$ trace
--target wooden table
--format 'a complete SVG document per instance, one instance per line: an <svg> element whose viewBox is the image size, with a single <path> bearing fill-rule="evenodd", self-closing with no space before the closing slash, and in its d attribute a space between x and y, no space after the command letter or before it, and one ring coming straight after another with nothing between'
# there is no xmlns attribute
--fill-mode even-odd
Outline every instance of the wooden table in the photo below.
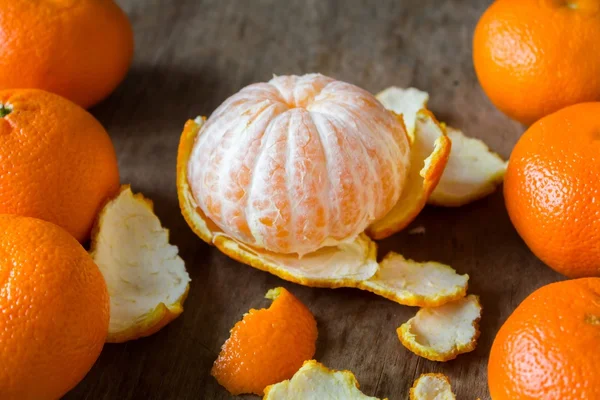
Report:
<svg viewBox="0 0 600 400"><path fill-rule="evenodd" d="M404 307L371 294L352 289L316 289L298 286L231 260L196 237L180 215L175 186L175 164L179 136L186 118L210 114L223 100L249 83L271 79L272 74L320 72L376 92L390 85L418 87L431 93L430 106L439 118L485 141L506 158L524 128L506 118L491 105L479 86L471 62L471 37L477 20L491 0L362 0L119 0L133 22L136 38L135 62L123 85L106 101L92 111L109 130L118 153L122 180L155 200L157 214L172 233L172 242L178 246L193 281L183 315L155 336L120 345L107 345L92 371L66 399L226 399L231 397L208 373L230 329L247 310L269 305L262 297L270 287L285 286L310 308L318 320L319 334L316 358L330 367L353 370L367 395L407 400L409 387L420 373L443 372L451 378L459 400L489 399L486 372L487 356L496 331L521 300L535 289L560 278L534 257L519 238L507 217L501 192L459 209L427 208L412 225L426 227L424 236L400 233L380 243L380 255L392 249L417 260L438 260L470 275L470 292L480 295L484 308L481 337L476 351L447 363L431 362L413 355L399 343L394 329L415 314L415 308Z"/></svg>

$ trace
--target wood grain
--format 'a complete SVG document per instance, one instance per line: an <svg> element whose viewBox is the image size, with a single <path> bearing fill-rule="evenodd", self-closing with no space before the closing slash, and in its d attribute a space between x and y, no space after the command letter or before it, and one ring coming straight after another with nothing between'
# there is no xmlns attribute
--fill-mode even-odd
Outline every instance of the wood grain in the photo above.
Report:
<svg viewBox="0 0 600 400"><path fill-rule="evenodd" d="M313 289L291 284L233 261L195 237L180 215L175 190L175 161L179 136L186 118L210 114L224 99L249 83L267 80L274 74L321 72L376 92L390 85L415 86L432 93L430 105L439 118L485 141L505 158L524 129L495 110L478 85L471 62L471 38L476 21L491 1L446 0L377 1L345 0L119 0L132 19L136 36L136 61L122 86L106 101L92 111L111 133L118 153L122 180L155 200L157 213L172 233L172 241L179 247L193 281L183 316L152 337L121 345L107 345L88 377L65 398L72 399L226 399L231 398L208 373L229 330L249 308L267 306L263 296L271 287L285 286L312 310L319 323L318 359L330 367L354 370L366 394L404 400L413 381L420 373L443 372L451 378L458 399L488 399L486 368L487 356L495 333L517 304L534 289L560 278L530 253L509 223L501 192L459 209L427 208L413 225L426 227L425 235L398 234L380 243L380 255L392 249L417 260L438 260L470 275L470 293L480 294L484 308L481 337L476 351L447 363L435 363L419 358L401 347L394 329L417 311L367 293L348 289Z"/></svg>

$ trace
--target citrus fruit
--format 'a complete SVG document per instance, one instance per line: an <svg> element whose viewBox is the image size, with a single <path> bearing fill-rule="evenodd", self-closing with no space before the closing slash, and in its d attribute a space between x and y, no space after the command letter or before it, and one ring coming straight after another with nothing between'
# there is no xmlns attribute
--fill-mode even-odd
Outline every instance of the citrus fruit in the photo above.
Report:
<svg viewBox="0 0 600 400"><path fill-rule="evenodd" d="M476 72L482 87L493 103L508 116L525 124L530 124L542 117L567 106L582 102L600 100L600 58L594 55L600 53L600 3L596 0L499 0L492 3L480 19L475 31L473 42L473 59Z"/></svg>
<svg viewBox="0 0 600 400"><path fill-rule="evenodd" d="M297 399L310 400L335 400L339 399L350 400L380 400L366 395L359 390L359 384L352 372L348 371L335 371L328 368L313 359L305 362L292 378L273 385L268 386L265 390L265 395L263 400L293 400Z"/></svg>
<svg viewBox="0 0 600 400"><path fill-rule="evenodd" d="M401 263L378 275L377 246L363 233L335 245L325 245L312 252L306 254L274 252L231 237L211 220L196 201L188 177L189 167L194 159L192 153L195 145L203 136L205 119L199 117L187 122L181 137L177 161L177 185L179 201L182 213L192 230L204 241L215 246L224 253L241 262L271 273L290 281L309 286L334 288L343 287L352 287L368 290L402 304L428 305L431 298L410 290L418 286L405 284ZM430 112L424 111L415 120L415 141L412 145L410 158L414 161L407 169L407 174L398 203L366 232L377 237L388 236L408 225L425 205L427 198L442 172L450 151L450 144L443 129ZM286 77L293 80L323 79L320 75L301 77ZM452 296L441 295L436 301L450 301ZM390 113L398 121L403 130L402 117ZM352 110L355 106L349 103L345 106ZM307 90L301 84L298 91ZM358 90L362 97L368 95Z"/></svg>
<svg viewBox="0 0 600 400"><path fill-rule="evenodd" d="M116 156L110 137L98 121L87 112L75 104L57 95L34 89L0 91L0 150L0 213L23 215L43 219L63 227L80 241L88 240L94 219L105 201L117 192L119 187L119 174Z"/></svg>
<svg viewBox="0 0 600 400"><path fill-rule="evenodd" d="M0 89L37 88L56 93L67 98L85 108L92 106L107 97L123 79L129 67L133 52L133 34L128 18L113 0L12 0L4 3L0 9Z"/></svg>
<svg viewBox="0 0 600 400"><path fill-rule="evenodd" d="M183 303L188 293L190 279L183 261L179 256L177 247L169 244L169 231L163 228L160 221L153 211L153 204L141 194L134 194L129 185L123 185L118 195L107 203L99 214L93 230L90 254L105 278L110 298L110 319L107 342L119 343L151 335L164 327L183 312Z"/></svg>
<svg viewBox="0 0 600 400"><path fill-rule="evenodd" d="M466 136L462 131L451 127L446 127L446 133L452 144L450 154L443 172L437 184L427 200L429 204L448 207L455 207L464 205L484 197L495 191L497 187L503 180L507 164L496 154L490 151L488 147L483 141ZM414 88L405 89L393 86L381 91L376 97L387 109L403 116L409 134L414 139L417 115L419 111L426 108L429 94Z"/></svg>
<svg viewBox="0 0 600 400"><path fill-rule="evenodd" d="M437 373L429 373L427 374L423 374L415 381L413 386L410 390L410 400L457 400L452 390L449 379L445 375Z"/></svg>
<svg viewBox="0 0 600 400"><path fill-rule="evenodd" d="M408 173L410 149L406 131L401 121L388 111L369 93L355 86L317 74L301 76L278 76L269 82L250 85L226 100L211 116L201 128L191 150L187 167L187 177L194 199L205 215L229 237L252 246L279 253L304 255L324 247L351 241L371 224L385 216L399 200Z"/></svg>
<svg viewBox="0 0 600 400"><path fill-rule="evenodd" d="M600 278L581 278L581 279L559 282L542 287L527 297L517 308L500 329L493 343L488 364L488 380L491 397L495 400L524 400L545 399L549 400L600 399L600 370L597 357L600 352Z"/></svg>
<svg viewBox="0 0 600 400"><path fill-rule="evenodd" d="M569 277L600 276L600 243L596 239L600 234L600 203L598 199L600 195L600 165L598 155L600 151L600 103L585 103L565 108L538 121L527 130L515 146L510 158L505 179L504 191L506 206L511 220L520 235L535 255L552 268Z"/></svg>
<svg viewBox="0 0 600 400"><path fill-rule="evenodd" d="M245 393L263 394L265 387L292 377L305 362L314 356L318 334L316 322L310 311L295 297L284 288L277 288L269 291L266 297L274 301L269 308L258 310L252 309L232 328L230 338L225 342L211 372L218 382L234 395Z"/></svg>
<svg viewBox="0 0 600 400"><path fill-rule="evenodd" d="M397 329L399 339L403 345L413 353L430 360L444 362L454 359L460 354L470 352L475 349L480 332L479 327L482 309L478 296L470 295L458 300L436 307L421 308L416 315Z"/></svg>
<svg viewBox="0 0 600 400"><path fill-rule="evenodd" d="M64 230L50 223L27 217L0 215L0 398L5 400L42 399L56 399L61 397L84 377L100 354L108 331L109 315L109 298L103 277L91 258L79 243Z"/></svg>

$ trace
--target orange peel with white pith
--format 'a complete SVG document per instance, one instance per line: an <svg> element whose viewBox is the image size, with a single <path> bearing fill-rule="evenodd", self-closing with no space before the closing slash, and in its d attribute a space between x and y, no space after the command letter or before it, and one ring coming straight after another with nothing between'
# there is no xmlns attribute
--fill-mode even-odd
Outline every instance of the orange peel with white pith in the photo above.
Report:
<svg viewBox="0 0 600 400"><path fill-rule="evenodd" d="M507 163L497 154L491 151L485 143L479 139L468 137L461 131L451 127L447 127L447 134L452 143L452 149L445 169L435 189L429 197L428 203L433 205L449 207L458 207L480 199L494 192L503 181ZM413 88L390 87L378 94L377 98L387 109L403 116L409 137L413 135L415 116L419 110L426 107L429 97L429 93Z"/></svg>
<svg viewBox="0 0 600 400"><path fill-rule="evenodd" d="M468 295L467 297L433 308L421 308L416 315L397 329L398 338L404 346L414 353L429 360L444 362L454 359L460 354L470 352L475 349L480 332L479 325L482 309L478 296Z"/></svg>
<svg viewBox="0 0 600 400"><path fill-rule="evenodd" d="M176 246L169 244L169 231L163 228L153 209L153 204L141 194L134 194L129 185L124 185L116 197L108 201L98 216L93 230L90 254L104 276L110 297L110 319L107 343L119 343L151 335L164 327L183 312L183 304L187 296L190 279Z"/></svg>
<svg viewBox="0 0 600 400"><path fill-rule="evenodd" d="M448 378L444 374L436 373L429 373L427 374L423 374L415 381L413 386L410 390L410 400L455 400L456 398L452 390L451 384Z"/></svg>
<svg viewBox="0 0 600 400"><path fill-rule="evenodd" d="M307 400L331 400L335 399L354 400L379 400L378 398L367 396L360 391L358 381L352 372L346 370L340 371L331 370L315 360L310 360L305 362L292 378L273 385L268 386L265 390L265 394L262 400L294 400L298 399Z"/></svg>
<svg viewBox="0 0 600 400"><path fill-rule="evenodd" d="M429 197L437 185L443 173L451 151L451 141L447 136L444 128L430 111L424 109L417 112L415 126L415 138L411 148L411 165L405 187L397 204L381 219L372 224L367 230L367 234L374 239L383 239L407 227L416 217L425 206Z"/></svg>

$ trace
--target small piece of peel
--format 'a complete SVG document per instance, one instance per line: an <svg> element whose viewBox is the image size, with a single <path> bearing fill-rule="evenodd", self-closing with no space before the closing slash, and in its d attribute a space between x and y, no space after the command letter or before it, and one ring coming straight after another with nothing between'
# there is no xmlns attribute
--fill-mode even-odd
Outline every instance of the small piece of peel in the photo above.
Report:
<svg viewBox="0 0 600 400"><path fill-rule="evenodd" d="M447 133L452 142L452 151L444 172L436 188L429 198L428 203L440 206L455 207L467 204L482 198L494 192L503 181L506 170L507 164L500 156L492 152L483 141L465 136L462 131L448 127Z"/></svg>
<svg viewBox="0 0 600 400"><path fill-rule="evenodd" d="M231 329L231 335L224 344L211 372L218 382L234 395L249 393L261 395L267 386L292 377L305 361L313 358L316 348L316 342L318 334L316 322L310 311L300 301L284 288L277 288L269 291L265 297L273 301L269 309L251 310Z"/></svg>
<svg viewBox="0 0 600 400"><path fill-rule="evenodd" d="M458 275L455 270L448 266L435 262L429 262L421 263L406 259L401 255L391 251L382 261L376 274L368 280L363 282L361 287L404 305L426 307L434 307L463 298L466 294L469 275Z"/></svg>
<svg viewBox="0 0 600 400"><path fill-rule="evenodd" d="M429 197L437 185L443 173L451 151L451 141L447 136L445 130L428 110L422 110L417 113L416 119L415 140L411 149L411 165L405 186L399 200L392 210L385 216L371 225L367 230L367 234L374 239L383 239L403 229L411 223L425 206Z"/></svg>
<svg viewBox="0 0 600 400"><path fill-rule="evenodd" d="M107 342L117 343L135 339L153 334L169 323L183 312L183 303L188 293L190 280L183 261L178 255L177 247L169 244L169 232L162 227L158 217L154 214L152 202L139 194L133 194L129 185L124 185L118 195L107 203L98 216L93 232L90 254L104 276L110 296L110 321Z"/></svg>
<svg viewBox="0 0 600 400"><path fill-rule="evenodd" d="M411 88L405 89L392 86L378 93L376 97L382 104L385 108L403 117L408 136L411 143L414 143L416 123L416 114L422 109L427 109L427 105L429 98L428 93L415 88Z"/></svg>
<svg viewBox="0 0 600 400"><path fill-rule="evenodd" d="M295 375L291 379L269 386L265 390L265 395L262 400L295 400L299 399L306 400L380 400L366 395L359 390L359 384L352 372L348 371L337 371L331 370L314 360L310 360L305 362Z"/></svg>
<svg viewBox="0 0 600 400"><path fill-rule="evenodd" d="M433 308L421 308L414 317L397 329L399 339L404 346L415 354L433 361L448 361L454 359L460 354L469 352L474 350L480 333L479 324L482 310L478 296L470 295L456 301Z"/></svg>
<svg viewBox="0 0 600 400"><path fill-rule="evenodd" d="M430 373L428 374L423 374L415 381L413 386L410 390L410 400L455 400L456 398L452 390L449 379L445 375L437 373Z"/></svg>

